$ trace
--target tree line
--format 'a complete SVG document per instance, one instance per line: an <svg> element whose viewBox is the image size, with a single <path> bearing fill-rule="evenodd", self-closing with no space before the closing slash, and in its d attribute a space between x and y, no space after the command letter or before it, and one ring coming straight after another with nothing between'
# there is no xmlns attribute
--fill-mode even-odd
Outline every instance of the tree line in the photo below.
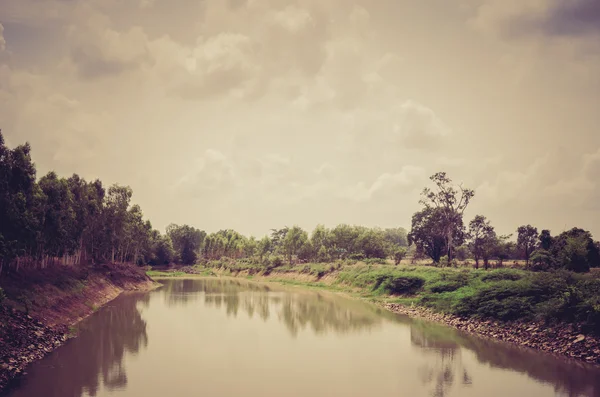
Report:
<svg viewBox="0 0 600 397"><path fill-rule="evenodd" d="M145 218L139 205L131 203L132 191L130 187L115 184L106 188L100 180L87 181L76 174L64 179L51 171L37 180L35 165L31 157L31 148L28 142L13 149L8 148L0 130L0 273L25 268L43 268L53 264L94 264L110 262L160 265L170 263L194 264L200 257L208 259L257 257L262 260L270 256L281 256L291 263L296 260L315 260L326 261L351 257L358 258L384 258L391 255L403 255L407 242L407 233L403 228L385 230L345 225L341 225L331 230L318 226L311 235L297 226L275 230L260 240L244 236L233 230L223 230L210 234L188 225L169 224L164 235L153 228L151 222Z"/></svg>
<svg viewBox="0 0 600 397"><path fill-rule="evenodd" d="M513 235L498 235L490 221L484 215L477 215L465 226L463 219L464 211L476 193L460 185L456 186L444 171L433 175L430 179L435 185L435 189L425 188L420 201L424 208L412 216L411 231L408 236L409 242L416 247L416 255L430 258L434 263L452 265L457 260L474 259L476 269L482 260L485 269L489 268L490 260L494 259L500 266L506 259L525 259L526 268L533 270L544 271L562 268L568 270L578 272L587 272L592 267L600 267L600 244L594 240L590 232L580 228L573 228L552 237L550 230L544 229L540 233L536 227L529 225L519 226L516 231L516 241L510 240Z"/></svg>
<svg viewBox="0 0 600 397"><path fill-rule="evenodd" d="M248 259L262 263L328 262L338 260L392 260L396 265L410 252L413 259L428 258L438 265L455 265L457 260L474 259L476 269L482 261L485 269L489 268L491 259L500 264L507 259L525 259L526 266L534 270L565 269L582 272L600 264L598 244L588 231L575 228L552 237L548 230L539 231L531 225L518 227L516 241L511 241L512 235L498 235L486 217L478 214L465 226L463 219L465 210L476 194L473 190L454 185L443 171L430 177L435 188L425 188L420 202L424 208L413 215L410 233L402 228L372 228L343 224L329 229L320 224L310 233L297 226L275 229L262 238L248 237L230 229L208 234L192 226L171 224L163 235L144 217L140 206L131 203L132 191L130 187L114 184L106 188L100 180L87 181L76 174L66 178L50 172L38 179L28 142L13 149L7 148L0 130L0 273L27 268L43 268L53 264L94 264L112 262L158 265L171 263L192 264L199 260Z"/></svg>

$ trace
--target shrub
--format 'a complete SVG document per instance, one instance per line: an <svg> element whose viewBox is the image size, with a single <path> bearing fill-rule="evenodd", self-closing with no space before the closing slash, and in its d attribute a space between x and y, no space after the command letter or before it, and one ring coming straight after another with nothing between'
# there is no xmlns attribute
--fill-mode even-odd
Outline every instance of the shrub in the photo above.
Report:
<svg viewBox="0 0 600 397"><path fill-rule="evenodd" d="M427 288L430 292L435 293L451 292L456 290L465 286L469 283L469 271L465 272L463 271L459 272L451 271L450 272L446 271L447 272L441 272L439 280L433 282L428 284Z"/></svg>
<svg viewBox="0 0 600 397"><path fill-rule="evenodd" d="M272 268L274 268L279 267L284 265L284 263L281 257L279 256L274 256L276 257L272 258L271 263L270 263Z"/></svg>
<svg viewBox="0 0 600 397"><path fill-rule="evenodd" d="M420 290L425 283L425 279L414 276L397 276L390 274L383 274L378 276L371 290L387 294L413 294Z"/></svg>
<svg viewBox="0 0 600 397"><path fill-rule="evenodd" d="M487 282L491 282L505 280L510 280L514 281L519 280L524 276L518 271L507 269L503 269L501 270L496 270L486 273L481 279L482 281Z"/></svg>

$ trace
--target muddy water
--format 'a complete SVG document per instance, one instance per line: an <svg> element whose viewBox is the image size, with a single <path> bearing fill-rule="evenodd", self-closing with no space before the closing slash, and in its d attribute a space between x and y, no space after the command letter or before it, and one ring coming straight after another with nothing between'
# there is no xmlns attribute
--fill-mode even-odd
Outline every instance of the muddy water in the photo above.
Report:
<svg viewBox="0 0 600 397"><path fill-rule="evenodd" d="M251 396L255 397L286 396L462 396L493 397L600 396L600 371L539 354L467 336L447 328L413 320L386 312L364 303L321 292L285 288L233 279L163 280L165 287L149 293L122 296L80 324L79 336L28 369L28 374L8 393L10 397L48 397L113 396L134 397Z"/></svg>

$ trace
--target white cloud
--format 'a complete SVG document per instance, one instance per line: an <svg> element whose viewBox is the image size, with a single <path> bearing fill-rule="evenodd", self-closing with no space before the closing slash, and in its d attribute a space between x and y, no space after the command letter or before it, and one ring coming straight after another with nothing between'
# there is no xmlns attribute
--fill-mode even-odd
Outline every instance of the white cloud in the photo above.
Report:
<svg viewBox="0 0 600 397"><path fill-rule="evenodd" d="M230 159L221 152L214 149L207 149L201 157L197 158L189 171L175 183L175 188L192 196L202 198L206 195L222 193L234 186L235 178L234 166Z"/></svg>
<svg viewBox="0 0 600 397"><path fill-rule="evenodd" d="M344 189L340 194L341 197L350 200L360 202L366 202L371 200L380 195L385 195L388 197L393 197L402 192L413 190L419 186L426 178L425 170L417 166L404 166L399 173L383 173L369 186L362 182Z"/></svg>

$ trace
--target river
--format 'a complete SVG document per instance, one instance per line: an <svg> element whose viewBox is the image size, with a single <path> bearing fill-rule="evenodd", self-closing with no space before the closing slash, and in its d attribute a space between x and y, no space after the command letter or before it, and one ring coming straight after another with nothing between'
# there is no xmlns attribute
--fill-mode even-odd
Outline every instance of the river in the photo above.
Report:
<svg viewBox="0 0 600 397"><path fill-rule="evenodd" d="M383 396L407 397L432 396L489 397L600 396L600 370L527 350L469 336L448 328L396 315L361 301L344 298L331 293L256 283L240 279L213 278L209 279L162 279L163 287L152 292L122 295L79 324L79 336L28 368L28 374L8 391L8 397L75 397L88 396L143 397L250 396L254 397Z"/></svg>

